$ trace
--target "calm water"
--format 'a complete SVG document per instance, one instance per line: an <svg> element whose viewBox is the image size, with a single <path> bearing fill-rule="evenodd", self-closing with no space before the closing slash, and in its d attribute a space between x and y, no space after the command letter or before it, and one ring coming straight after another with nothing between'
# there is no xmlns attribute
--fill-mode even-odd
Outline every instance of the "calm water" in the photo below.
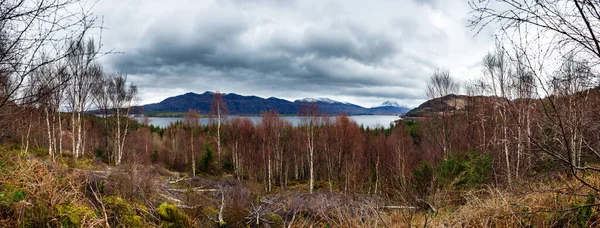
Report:
<svg viewBox="0 0 600 228"><path fill-rule="evenodd" d="M382 126L387 128L393 121L399 119L399 116L379 115L358 115L356 116L348 116L353 120L359 125L363 125L371 128L378 127ZM167 127L171 123L175 122L179 120L183 121L183 118L169 117L149 117L150 124L157 126L163 127ZM281 118L291 123L292 125L297 126L301 121L299 116L282 116ZM261 122L261 116L243 116L243 118L247 118L256 124ZM209 118L200 118L200 122L205 125L209 122ZM237 117L235 116L227 116L230 118Z"/></svg>

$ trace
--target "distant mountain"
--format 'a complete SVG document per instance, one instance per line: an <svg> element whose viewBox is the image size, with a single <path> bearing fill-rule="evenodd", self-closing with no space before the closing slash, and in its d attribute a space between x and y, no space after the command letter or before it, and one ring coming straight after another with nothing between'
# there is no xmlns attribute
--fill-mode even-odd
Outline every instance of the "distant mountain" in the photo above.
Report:
<svg viewBox="0 0 600 228"><path fill-rule="evenodd" d="M370 108L372 114L380 115L384 115L387 113L391 113L398 112L403 114L409 111L411 109L405 105L401 105L394 101L386 101L381 104L381 105Z"/></svg>
<svg viewBox="0 0 600 228"><path fill-rule="evenodd" d="M402 106L396 102L394 101L386 101L382 103L379 107L391 106L394 107L405 107L407 106Z"/></svg>
<svg viewBox="0 0 600 228"><path fill-rule="evenodd" d="M294 101L303 102L320 102L333 104L336 103L342 103L328 98L303 98L305 99L301 99Z"/></svg>
<svg viewBox="0 0 600 228"><path fill-rule="evenodd" d="M326 98L307 98L296 100L293 102L279 98L271 97L266 99L255 96L245 96L232 93L227 94L223 94L223 99L228 108L229 114L238 115L251 115L260 114L266 111L273 109L282 114L299 114L300 106L304 103L313 102L317 104L321 113L333 115L345 113L351 115L370 115L374 114L383 115L397 115L406 113L409 109L401 106L383 106L368 108L349 103L344 103ZM191 109L197 110L201 113L206 114L210 113L210 107L214 93L210 92L206 92L201 94L192 93L188 93L168 98L158 103L143 105L143 112L147 114L158 113L179 113L186 112Z"/></svg>

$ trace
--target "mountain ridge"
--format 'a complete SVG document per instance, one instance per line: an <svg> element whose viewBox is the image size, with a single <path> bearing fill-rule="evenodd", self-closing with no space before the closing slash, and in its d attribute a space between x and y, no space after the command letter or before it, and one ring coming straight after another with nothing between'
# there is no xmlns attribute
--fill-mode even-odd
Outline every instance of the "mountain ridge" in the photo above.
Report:
<svg viewBox="0 0 600 228"><path fill-rule="evenodd" d="M223 93L223 99L227 106L230 114L237 115L257 115L270 110L275 110L281 114L288 115L299 114L301 104L309 103L315 103L319 108L320 113L332 115L344 114L353 115L400 115L406 113L410 109L404 106L381 106L370 108L366 108L359 105L343 102L336 101L328 98L307 98L290 101L275 97L263 98L253 95L246 96L233 93ZM160 102L143 105L141 106L144 114L162 113L182 113L192 109L198 110L202 114L208 114L214 93L209 91L199 94L190 92L175 96L169 97Z"/></svg>

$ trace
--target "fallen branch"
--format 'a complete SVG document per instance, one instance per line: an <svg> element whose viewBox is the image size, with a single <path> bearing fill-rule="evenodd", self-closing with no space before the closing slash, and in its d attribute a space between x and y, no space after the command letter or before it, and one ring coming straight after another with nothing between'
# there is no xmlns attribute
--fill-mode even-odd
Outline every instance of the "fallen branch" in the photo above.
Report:
<svg viewBox="0 0 600 228"><path fill-rule="evenodd" d="M383 206L379 208L382 209L391 209L408 210L415 210L419 208L412 206Z"/></svg>
<svg viewBox="0 0 600 228"><path fill-rule="evenodd" d="M167 199L178 203L182 203L184 201L168 196L169 195L159 194L160 196Z"/></svg>
<svg viewBox="0 0 600 228"><path fill-rule="evenodd" d="M168 189L168 191L181 192L187 192L191 190L191 191L198 192L217 192L221 190L219 189L203 189L203 187L194 187L196 188L180 189Z"/></svg>
<svg viewBox="0 0 600 228"><path fill-rule="evenodd" d="M221 203L219 211L218 219L219 221L219 225L221 225L225 224L223 217L223 212L225 204L224 192L221 189Z"/></svg>
<svg viewBox="0 0 600 228"><path fill-rule="evenodd" d="M174 184L186 179L187 178L180 178L176 179L172 181L168 181L169 184Z"/></svg>

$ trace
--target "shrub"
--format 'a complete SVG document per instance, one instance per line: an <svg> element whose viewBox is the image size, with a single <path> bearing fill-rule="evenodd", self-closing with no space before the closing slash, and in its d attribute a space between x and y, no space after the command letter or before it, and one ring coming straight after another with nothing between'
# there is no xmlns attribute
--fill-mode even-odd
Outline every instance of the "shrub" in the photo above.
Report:
<svg viewBox="0 0 600 228"><path fill-rule="evenodd" d="M114 218L115 219L109 222L114 226L119 225L123 227L143 227L144 222L141 216L137 215L135 211L136 207L145 207L141 205L132 206L131 204L124 200L120 197L116 196L111 196L103 199L105 203L108 214L110 218Z"/></svg>
<svg viewBox="0 0 600 228"><path fill-rule="evenodd" d="M420 145L421 143L421 132L418 123L412 120L408 120L407 122L406 120L407 125L407 129L410 135L413 140L413 143L416 145Z"/></svg>
<svg viewBox="0 0 600 228"><path fill-rule="evenodd" d="M17 187L13 185L9 184L4 184L1 191L0 192L0 206L8 206L9 204L18 202L22 200L26 197L26 193L24 191Z"/></svg>
<svg viewBox="0 0 600 228"><path fill-rule="evenodd" d="M174 205L167 203L162 203L157 209L161 219L165 222L162 226L168 228L189 227L190 223L190 221L186 214Z"/></svg>
<svg viewBox="0 0 600 228"><path fill-rule="evenodd" d="M413 172L414 182L415 187L417 191L417 192L425 194L428 192L431 187L434 175L434 169L432 165L430 163L426 162L422 162L417 166Z"/></svg>
<svg viewBox="0 0 600 228"><path fill-rule="evenodd" d="M96 217L93 210L87 207L83 206L62 205L58 205L56 208L58 213L62 218L61 223L62 227L80 227L85 224L85 220Z"/></svg>
<svg viewBox="0 0 600 228"><path fill-rule="evenodd" d="M492 168L492 164L493 158L486 154L473 151L468 151L465 156L458 156L450 155L446 160L439 164L436 170L436 175L438 182L442 188L448 189L460 187L476 187L486 182L489 178Z"/></svg>
<svg viewBox="0 0 600 228"><path fill-rule="evenodd" d="M269 213L267 216L267 219L271 222L273 227L283 227L283 221L281 217L277 214L273 213Z"/></svg>
<svg viewBox="0 0 600 228"><path fill-rule="evenodd" d="M140 201L145 202L151 198L155 193L157 188L156 185L158 177L156 176L153 169L147 169L143 170L139 167L135 165L121 167L123 168L118 172L112 172L109 176L104 185L105 194L119 196L128 201Z"/></svg>
<svg viewBox="0 0 600 228"><path fill-rule="evenodd" d="M98 147L94 149L94 151L95 157L99 159L105 163L107 163L109 162L107 154L104 148L100 147Z"/></svg>
<svg viewBox="0 0 600 228"><path fill-rule="evenodd" d="M207 142L205 146L205 152L202 156L201 161L201 170L208 172L214 169L214 151L211 147L209 142Z"/></svg>

